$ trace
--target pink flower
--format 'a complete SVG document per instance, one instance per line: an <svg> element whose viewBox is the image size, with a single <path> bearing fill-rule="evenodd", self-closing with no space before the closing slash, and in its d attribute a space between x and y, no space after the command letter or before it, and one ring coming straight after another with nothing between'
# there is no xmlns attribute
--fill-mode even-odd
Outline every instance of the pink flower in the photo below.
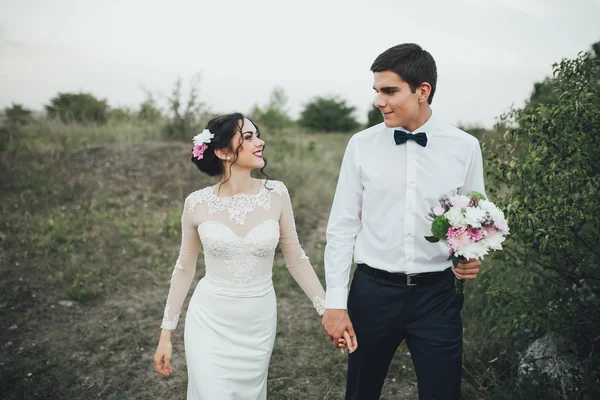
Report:
<svg viewBox="0 0 600 400"><path fill-rule="evenodd" d="M470 234L471 241L476 242L484 238L484 229L476 228L469 228L468 230L469 236Z"/></svg>
<svg viewBox="0 0 600 400"><path fill-rule="evenodd" d="M509 232L509 228L507 223L506 220L502 220L498 221L495 221L495 224L494 224L503 234L507 235Z"/></svg>
<svg viewBox="0 0 600 400"><path fill-rule="evenodd" d="M440 206L437 206L433 208L433 212L435 215L436 216L440 216L444 214L445 212L445 211L444 207Z"/></svg>
<svg viewBox="0 0 600 400"><path fill-rule="evenodd" d="M201 145L197 146L194 147L193 152L193 156L200 160L201 159L203 159L203 154L207 147L206 143L202 143Z"/></svg>
<svg viewBox="0 0 600 400"><path fill-rule="evenodd" d="M485 236L486 238L490 238L496 235L497 231L495 227L491 226L486 226L484 229L485 233L486 232Z"/></svg>
<svg viewBox="0 0 600 400"><path fill-rule="evenodd" d="M447 235L448 240L448 244L450 245L453 250L458 250L471 243L471 237L468 231L460 227L455 229L454 228L450 228Z"/></svg>
<svg viewBox="0 0 600 400"><path fill-rule="evenodd" d="M458 195L451 196L449 200L452 205L453 206L459 208L466 208L470 205L470 200L471 199L466 196L456 194Z"/></svg>

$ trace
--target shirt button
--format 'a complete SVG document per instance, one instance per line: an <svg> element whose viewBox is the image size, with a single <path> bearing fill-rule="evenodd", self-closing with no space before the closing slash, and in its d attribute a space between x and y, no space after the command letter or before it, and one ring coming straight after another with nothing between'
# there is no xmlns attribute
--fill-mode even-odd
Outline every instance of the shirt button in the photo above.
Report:
<svg viewBox="0 0 600 400"><path fill-rule="evenodd" d="M408 206L407 208L408 210L412 210L412 206Z"/></svg>
<svg viewBox="0 0 600 400"><path fill-rule="evenodd" d="M412 232L408 232L408 236L412 236Z"/></svg>

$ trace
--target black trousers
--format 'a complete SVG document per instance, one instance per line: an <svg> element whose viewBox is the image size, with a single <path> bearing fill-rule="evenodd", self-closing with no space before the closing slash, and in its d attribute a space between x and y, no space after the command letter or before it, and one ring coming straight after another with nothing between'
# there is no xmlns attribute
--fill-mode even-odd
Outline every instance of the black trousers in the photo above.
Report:
<svg viewBox="0 0 600 400"><path fill-rule="evenodd" d="M359 344L357 351L349 355L347 378L346 400L375 400L380 398L382 387L392 359L399 345L405 340L411 355L418 381L419 400L443 399L450 400L459 399L462 374L462 323L460 314L465 296L456 294L454 276L450 270L445 271L438 280L414 286L407 286L405 281L400 281L384 271L380 272L360 265L355 272L348 299L348 310Z"/></svg>

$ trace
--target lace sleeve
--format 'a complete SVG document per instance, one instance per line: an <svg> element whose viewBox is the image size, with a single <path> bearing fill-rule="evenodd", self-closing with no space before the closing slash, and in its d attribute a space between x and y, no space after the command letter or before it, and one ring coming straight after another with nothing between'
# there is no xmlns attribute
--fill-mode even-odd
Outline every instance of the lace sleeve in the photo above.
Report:
<svg viewBox="0 0 600 400"><path fill-rule="evenodd" d="M169 330L175 330L181 313L181 309L190 287L195 273L196 263L200 248L200 240L193 219L193 209L195 205L192 195L189 195L185 202L181 220L182 226L182 239L179 254L172 274L170 288L167 300L162 323L161 328Z"/></svg>
<svg viewBox="0 0 600 400"><path fill-rule="evenodd" d="M302 248L300 245L297 234L291 202L287 189L281 182L277 182L276 191L282 196L282 209L279 223L280 225L280 245L284 255L287 268L300 287L311 300L319 315L323 314L325 309L323 304L325 293L323 287Z"/></svg>

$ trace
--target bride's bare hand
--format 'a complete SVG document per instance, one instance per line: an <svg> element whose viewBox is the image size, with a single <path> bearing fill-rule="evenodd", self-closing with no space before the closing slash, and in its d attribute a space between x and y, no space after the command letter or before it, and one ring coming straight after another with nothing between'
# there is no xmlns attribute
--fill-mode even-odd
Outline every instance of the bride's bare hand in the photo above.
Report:
<svg viewBox="0 0 600 400"><path fill-rule="evenodd" d="M172 372L172 370L170 367L170 363L172 355L172 346L170 338L163 338L162 335L157 348L154 357L155 370L159 373L165 376L169 376Z"/></svg>

